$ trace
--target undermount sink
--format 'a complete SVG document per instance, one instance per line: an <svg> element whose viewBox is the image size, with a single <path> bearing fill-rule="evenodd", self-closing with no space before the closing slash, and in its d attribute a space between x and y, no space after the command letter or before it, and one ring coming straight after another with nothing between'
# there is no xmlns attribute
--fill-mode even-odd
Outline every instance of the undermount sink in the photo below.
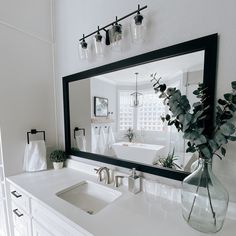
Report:
<svg viewBox="0 0 236 236"><path fill-rule="evenodd" d="M87 181L83 181L79 183L61 191L56 194L58 197L70 203L86 212L91 215L95 214L104 208L115 200L120 196L121 196L121 192L112 189L93 182Z"/></svg>

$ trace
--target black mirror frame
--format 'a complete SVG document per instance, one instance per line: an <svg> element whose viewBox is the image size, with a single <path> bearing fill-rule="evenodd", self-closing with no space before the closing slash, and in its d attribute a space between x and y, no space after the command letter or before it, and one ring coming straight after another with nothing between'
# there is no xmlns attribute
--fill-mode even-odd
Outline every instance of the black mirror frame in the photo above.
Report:
<svg viewBox="0 0 236 236"><path fill-rule="evenodd" d="M218 34L213 34L208 36L203 37L171 46L146 53L106 65L63 77L63 90L64 112L65 143L65 149L67 154L105 163L127 168L135 168L139 171L177 180L183 180L190 173L176 170L171 170L167 168L155 167L134 162L117 159L110 157L96 154L73 150L71 146L70 118L69 97L69 83L75 81L80 80L107 73L135 66L176 56L178 56L203 50L205 51L204 64L203 83L208 89L209 98L208 103L213 105L210 108L208 118L205 123L210 133L213 127L214 115L215 92L216 70L217 56Z"/></svg>

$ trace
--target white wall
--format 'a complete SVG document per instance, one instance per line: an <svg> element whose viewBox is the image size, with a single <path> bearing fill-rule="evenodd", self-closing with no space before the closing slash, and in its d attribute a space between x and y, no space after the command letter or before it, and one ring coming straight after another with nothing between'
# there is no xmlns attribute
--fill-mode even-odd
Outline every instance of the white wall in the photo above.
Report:
<svg viewBox="0 0 236 236"><path fill-rule="evenodd" d="M163 0L150 0L142 1L130 0L108 1L104 0L96 1L90 0L84 1L72 0L68 1L64 0L57 0L55 4L56 42L56 68L58 111L58 127L60 143L64 143L63 120L62 98L61 79L62 76L78 72L83 70L129 57L153 50L210 34L218 32L220 37L219 46L219 54L217 74L217 96L219 97L230 89L230 82L235 80L236 69L235 65L236 59L236 17L235 13L236 5L236 0L229 0L225 1L219 0L173 0L169 1ZM135 9L138 3L142 5L147 4L148 8L145 12L148 22L149 33L147 35L146 43L138 48L131 48L119 54L114 53L99 61L92 63L83 62L78 59L77 48L78 40L84 32L86 34L96 29L98 24L104 25L113 20L116 15L122 16ZM235 156L236 148L236 144L231 144L225 160L216 162L217 174L226 186L230 193L230 199L236 201L236 190L235 186L236 176L236 160Z"/></svg>
<svg viewBox="0 0 236 236"><path fill-rule="evenodd" d="M91 114L93 118L94 116L94 96L103 97L108 99L108 112L113 112L112 118L113 116L114 120L116 118L117 108L117 102L116 85L105 81L94 78L92 79L91 80ZM115 126L112 126L113 130L117 130Z"/></svg>
<svg viewBox="0 0 236 236"><path fill-rule="evenodd" d="M22 171L23 155L26 142L26 132L33 128L46 131L47 146L56 146L56 128L53 65L53 45L51 21L52 11L51 0L23 0L19 1L11 0L0 0L0 83L0 124L2 132L3 154L6 175L10 175L18 173Z"/></svg>
<svg viewBox="0 0 236 236"><path fill-rule="evenodd" d="M70 84L69 88L70 94L70 111L71 139L71 143L73 147L76 147L76 145L74 137L74 128L77 127L81 128L85 128L86 136L86 148L87 150L91 150L91 108L90 110L91 104L91 95L90 87L91 81L89 80L79 80L81 81L76 81Z"/></svg>

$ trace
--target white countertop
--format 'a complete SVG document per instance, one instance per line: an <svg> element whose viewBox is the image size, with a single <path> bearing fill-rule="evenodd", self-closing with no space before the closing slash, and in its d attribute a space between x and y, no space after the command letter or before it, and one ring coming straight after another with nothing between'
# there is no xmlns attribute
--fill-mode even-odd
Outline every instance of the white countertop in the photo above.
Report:
<svg viewBox="0 0 236 236"><path fill-rule="evenodd" d="M141 193L134 195L126 190L125 186L117 188L124 194L116 200L94 215L90 215L60 198L55 195L60 191L84 180L88 180L97 182L97 178L79 171L68 168L58 170L54 170L32 173L26 173L14 176L8 177L8 181L16 185L28 193L30 197L35 198L52 210L65 221L79 230L83 229L89 233L86 235L103 236L155 236L159 235L172 236L200 236L207 235L192 229L184 220L181 214L181 206L177 203L145 193ZM211 235L224 236L231 236L235 235L236 229L236 221L227 218L223 228L219 233ZM114 185L109 185L112 189Z"/></svg>

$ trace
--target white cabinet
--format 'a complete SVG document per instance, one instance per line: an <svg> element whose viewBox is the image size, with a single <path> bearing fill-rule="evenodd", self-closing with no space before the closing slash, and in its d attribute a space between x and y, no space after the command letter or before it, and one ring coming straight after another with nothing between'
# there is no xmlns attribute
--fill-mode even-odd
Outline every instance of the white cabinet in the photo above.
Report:
<svg viewBox="0 0 236 236"><path fill-rule="evenodd" d="M10 184L9 190L10 189L11 209L11 213L14 230L14 236L30 236L32 235L31 228L31 220L29 202L29 198L26 193L25 193L18 188L14 185Z"/></svg>
<svg viewBox="0 0 236 236"><path fill-rule="evenodd" d="M17 205L24 211L28 214L30 213L29 206L30 202L29 204L29 198L26 193L25 193L18 188L14 185L10 185L10 196L12 201Z"/></svg>
<svg viewBox="0 0 236 236"><path fill-rule="evenodd" d="M67 224L61 219L52 212L50 211L44 206L37 201L33 199L32 199L31 203L32 215L34 219L42 225L54 236L84 236L82 233Z"/></svg>
<svg viewBox="0 0 236 236"><path fill-rule="evenodd" d="M7 235L6 230L6 213L5 215L6 211L4 201L1 201L0 199L0 236L5 236Z"/></svg>
<svg viewBox="0 0 236 236"><path fill-rule="evenodd" d="M41 204L41 202L36 199L31 198L23 191L17 186L10 184L11 208L11 214L13 223L14 231L14 236L84 236L83 234L68 224L62 219L53 212L47 208L47 206Z"/></svg>
<svg viewBox="0 0 236 236"><path fill-rule="evenodd" d="M30 236L31 234L31 221L30 216L19 207L13 202L12 203L12 215L14 227L15 230L18 234L26 236Z"/></svg>
<svg viewBox="0 0 236 236"><path fill-rule="evenodd" d="M43 227L38 223L36 222L38 221L32 220L33 236L54 236L51 234Z"/></svg>
<svg viewBox="0 0 236 236"><path fill-rule="evenodd" d="M4 178L3 173L3 169L0 165L0 201L5 197L4 192Z"/></svg>

